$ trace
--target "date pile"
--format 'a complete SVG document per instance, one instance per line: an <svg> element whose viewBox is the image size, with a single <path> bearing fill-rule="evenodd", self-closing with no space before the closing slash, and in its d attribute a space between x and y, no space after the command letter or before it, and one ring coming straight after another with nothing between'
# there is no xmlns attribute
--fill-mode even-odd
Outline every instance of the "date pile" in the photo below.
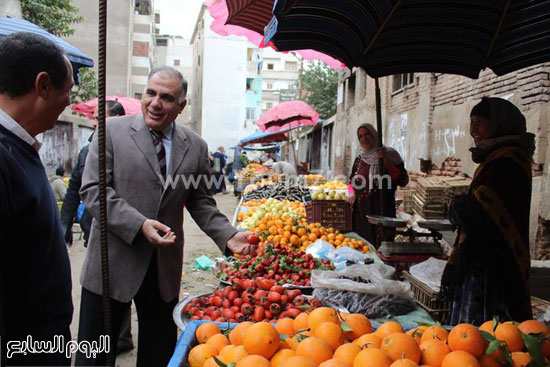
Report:
<svg viewBox="0 0 550 367"><path fill-rule="evenodd" d="M315 269L324 270L334 270L333 265L328 261L316 259L302 251L294 251L277 243L275 244L268 244L263 247L256 250L252 256L250 255L243 256L227 265L222 267L216 274L217 278L231 282L236 279L254 279L258 277L264 277L280 285L286 284L290 284L298 286L311 286L310 279L311 271Z"/></svg>
<svg viewBox="0 0 550 367"><path fill-rule="evenodd" d="M302 311L321 307L322 303L318 299L305 297L299 289L288 289L276 284L274 280L259 277L254 280L245 280L235 279L230 286L217 290L210 296L195 298L183 308L184 315L193 320L209 320L219 322L235 322L252 321L257 322L274 320L285 317L296 318Z"/></svg>

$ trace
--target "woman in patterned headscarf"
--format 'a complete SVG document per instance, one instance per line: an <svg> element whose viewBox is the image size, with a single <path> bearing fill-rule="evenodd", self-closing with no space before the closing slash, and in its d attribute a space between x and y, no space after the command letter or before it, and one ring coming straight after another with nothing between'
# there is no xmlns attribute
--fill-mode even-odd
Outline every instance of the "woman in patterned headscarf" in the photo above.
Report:
<svg viewBox="0 0 550 367"><path fill-rule="evenodd" d="M405 186L408 182L409 178L402 159L397 151L388 147L381 147L376 129L370 124L364 123L357 128L357 135L361 148L361 152L354 162L349 180L347 201L353 206L353 230L378 248L382 239L381 234L375 233L375 227L368 223L366 215L382 215L394 218L396 214L395 203L395 191L398 186ZM384 192L384 208L382 209L380 190ZM379 159L383 160L384 166L380 168ZM386 240L393 240L393 238L382 238Z"/></svg>
<svg viewBox="0 0 550 367"><path fill-rule="evenodd" d="M471 111L470 135L474 138L475 147L471 149L473 161L479 164L467 194L455 198L451 203L450 220L460 227L452 254L443 276L442 285L449 293L453 301L450 321L452 325L465 322L478 325L497 316L502 320L512 319L519 322L532 318L530 300L529 277L530 264L529 245L529 220L532 176L531 165L534 148L534 135L526 132L526 119L515 105L501 98L484 98Z"/></svg>

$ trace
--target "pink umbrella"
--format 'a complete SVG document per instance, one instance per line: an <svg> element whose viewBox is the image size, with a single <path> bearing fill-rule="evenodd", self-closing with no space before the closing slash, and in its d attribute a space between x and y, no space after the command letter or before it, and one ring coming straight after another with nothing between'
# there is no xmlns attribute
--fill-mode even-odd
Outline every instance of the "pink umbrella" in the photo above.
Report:
<svg viewBox="0 0 550 367"><path fill-rule="evenodd" d="M129 97L123 97L119 94L113 96L107 96L105 100L112 100L117 101L122 104L124 108L127 115L137 114L141 113L141 100ZM93 113L98 103L98 99L94 98L85 102L75 104L72 106L72 110L80 114L85 115L90 119L93 119Z"/></svg>
<svg viewBox="0 0 550 367"><path fill-rule="evenodd" d="M205 4L214 20L210 27L214 32L223 36L233 35L240 36L244 36L252 43L261 48L270 47L278 51L271 41L267 45L264 43L263 28L268 23L272 16L271 12L266 12L265 7L272 9L273 4L273 0L252 1L248 0L206 0ZM295 50L306 60L321 60L334 69L344 68L345 64L338 60L315 50L308 49L306 50ZM228 2L231 6L231 18L228 8ZM250 14L244 11L250 8Z"/></svg>
<svg viewBox="0 0 550 367"><path fill-rule="evenodd" d="M287 129L289 130L303 126L316 125L319 119L319 115L313 108L303 101L297 100L293 101L283 102L272 108L260 117L256 124L259 126L262 131L270 131L274 132L283 129Z"/></svg>

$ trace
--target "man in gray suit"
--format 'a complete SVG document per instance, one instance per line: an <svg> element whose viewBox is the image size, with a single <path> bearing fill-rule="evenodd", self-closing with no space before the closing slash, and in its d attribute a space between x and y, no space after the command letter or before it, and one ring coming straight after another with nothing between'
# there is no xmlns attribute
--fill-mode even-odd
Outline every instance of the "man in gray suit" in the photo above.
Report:
<svg viewBox="0 0 550 367"><path fill-rule="evenodd" d="M206 142L189 129L176 124L174 120L186 105L187 82L179 72L169 66L152 70L142 100L142 115L110 118L106 126L108 235L112 314L111 348L116 347L122 315L134 299L139 319L138 353L137 366L166 366L175 348L177 329L172 319L172 311L177 302L180 289L183 258L183 211L184 205L202 230L214 240L223 253L251 253L255 248L247 242L248 233L238 232L218 210L210 192L210 166L208 162L208 148ZM94 217L88 248L81 275L82 292L78 341L97 341L104 332L102 324L102 287L100 257L98 166L98 143L95 137L86 162L80 193L85 206ZM83 354L77 354L76 365L105 365L105 354L99 354L94 358L88 358ZM175 184L164 184L169 179Z"/></svg>

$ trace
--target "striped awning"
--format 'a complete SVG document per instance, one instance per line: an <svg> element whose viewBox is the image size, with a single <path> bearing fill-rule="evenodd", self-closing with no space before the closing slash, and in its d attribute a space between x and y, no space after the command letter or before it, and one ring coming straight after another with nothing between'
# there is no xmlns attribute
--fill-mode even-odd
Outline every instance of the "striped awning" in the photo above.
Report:
<svg viewBox="0 0 550 367"><path fill-rule="evenodd" d="M265 29L266 42L270 40L282 51L303 48L309 48L325 53L342 61L348 66L361 66L372 78L412 72L436 72L456 74L477 78L481 69L490 68L499 76L529 66L550 61L550 0L278 0L273 11L274 16L271 22Z"/></svg>
<svg viewBox="0 0 550 367"><path fill-rule="evenodd" d="M226 0L228 12L228 16L226 24L231 24L243 27L254 31L260 34L263 34L265 25L269 23L272 17L272 13L274 2L274 0Z"/></svg>

